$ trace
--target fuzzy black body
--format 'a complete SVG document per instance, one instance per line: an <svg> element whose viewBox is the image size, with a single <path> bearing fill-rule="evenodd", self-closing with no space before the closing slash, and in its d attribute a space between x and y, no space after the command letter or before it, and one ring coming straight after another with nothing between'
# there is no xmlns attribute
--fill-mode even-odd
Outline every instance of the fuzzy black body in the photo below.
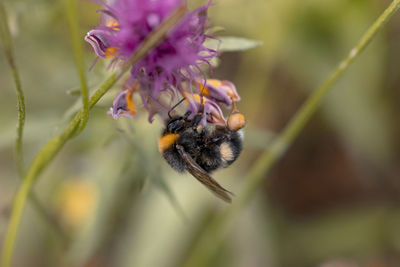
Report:
<svg viewBox="0 0 400 267"><path fill-rule="evenodd" d="M186 120L182 121L183 127L176 129L165 129L162 136L164 136L171 133L179 135L174 143L169 146L166 150L162 151L163 156L173 169L179 172L183 172L187 169L186 162L182 157L176 146L176 145L180 145L200 167L208 173L209 173L222 167L227 167L235 161L239 155L242 149L242 140L240 135L238 132L234 132L225 127L217 127L213 128L207 127L198 127L193 120ZM182 120L182 116L177 118L172 118L168 123L178 120Z"/></svg>
<svg viewBox="0 0 400 267"><path fill-rule="evenodd" d="M191 120L188 119L190 112L181 117L174 117L167 121L167 125L159 140L159 149L163 156L172 168L179 172L189 171L195 178L217 196L227 202L231 202L231 193L216 182L209 174L213 171L222 168L227 167L235 161L239 155L242 149L242 138L239 132L232 131L225 127L202 127L198 125L202 118L202 114L198 114Z"/></svg>

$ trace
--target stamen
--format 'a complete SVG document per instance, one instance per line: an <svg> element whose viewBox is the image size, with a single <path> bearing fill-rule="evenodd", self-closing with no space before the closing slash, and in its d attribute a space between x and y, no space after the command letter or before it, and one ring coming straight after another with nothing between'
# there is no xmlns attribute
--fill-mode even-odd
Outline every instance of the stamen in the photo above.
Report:
<svg viewBox="0 0 400 267"><path fill-rule="evenodd" d="M111 48L107 48L105 51L105 57L108 58L112 58L116 56L117 54L118 49L114 47L109 47Z"/></svg>
<svg viewBox="0 0 400 267"><path fill-rule="evenodd" d="M199 89L199 91L200 91L202 95L206 96L210 96L210 94L209 89L207 85L205 87L204 84L202 82L198 81L197 81ZM208 79L207 82L209 81Z"/></svg>
<svg viewBox="0 0 400 267"><path fill-rule="evenodd" d="M119 31L120 30L119 26L119 22L115 19L113 18L109 18L107 21L105 26L110 28L115 31Z"/></svg>
<svg viewBox="0 0 400 267"><path fill-rule="evenodd" d="M135 115L136 113L136 108L133 102L133 88L131 89L129 89L125 97L126 103L126 108L129 112L130 115Z"/></svg>

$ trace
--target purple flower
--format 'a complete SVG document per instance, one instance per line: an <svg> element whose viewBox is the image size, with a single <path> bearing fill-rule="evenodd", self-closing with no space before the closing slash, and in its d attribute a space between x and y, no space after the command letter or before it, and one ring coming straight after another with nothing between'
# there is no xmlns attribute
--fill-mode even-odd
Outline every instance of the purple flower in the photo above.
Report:
<svg viewBox="0 0 400 267"><path fill-rule="evenodd" d="M154 114L164 115L170 108L177 94L188 98L188 108L194 111L200 103L193 100L196 94L201 94L206 97L205 108L209 123L221 124L226 122L218 103L231 107L232 101L241 100L234 85L227 81L206 80L205 76L201 69L202 64L206 64L211 67L210 60L217 55L217 51L204 47L204 41L208 38L214 38L204 34L208 22L207 13L210 2L192 11L187 11L184 17L167 35L164 40L155 47L141 60L131 67L130 73L131 75L125 86L129 88L137 88L137 90L124 91L115 99L113 107L109 113L116 119L122 116L133 117L136 112L131 95L136 92L140 95L144 107L148 110L150 115L149 121ZM103 5L101 25L87 33L85 39L93 48L96 54L102 58L111 58L115 61L127 62L146 37L177 9L186 5L186 0L114 0L111 5L98 0L91 0Z"/></svg>
<svg viewBox="0 0 400 267"><path fill-rule="evenodd" d="M136 114L136 110L135 106L133 102L133 93L132 95L133 90L129 89L122 91L116 98L113 103L113 107L111 108L110 109L108 113L113 116L114 119L118 119L120 117L134 117Z"/></svg>
<svg viewBox="0 0 400 267"><path fill-rule="evenodd" d="M203 88L203 83L199 82L200 92L204 95L218 103L224 104L225 106L229 107L233 104L231 103L240 101L240 97L237 92L236 88L234 84L228 81L223 81L212 79L208 79L205 81L205 85Z"/></svg>
<svg viewBox="0 0 400 267"><path fill-rule="evenodd" d="M209 123L217 125L226 125L226 121L225 119L222 111L216 102L204 96L203 97L204 113L205 115L203 119L200 123L203 127L206 123ZM201 104L201 96L198 94L193 94L193 95L188 93L185 96L187 100L188 106L188 110L192 111L192 115L188 118L193 118L199 111Z"/></svg>

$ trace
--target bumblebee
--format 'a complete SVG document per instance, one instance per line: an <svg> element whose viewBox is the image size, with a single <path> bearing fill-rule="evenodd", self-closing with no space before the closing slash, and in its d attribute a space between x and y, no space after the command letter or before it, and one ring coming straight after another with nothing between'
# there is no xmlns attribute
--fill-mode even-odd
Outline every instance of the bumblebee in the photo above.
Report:
<svg viewBox="0 0 400 267"><path fill-rule="evenodd" d="M231 202L231 195L234 195L224 188L210 176L210 173L218 169L227 167L233 163L238 157L242 149L242 134L239 130L244 126L244 118L242 114L234 112L230 115L226 126L217 126L213 127L207 126L203 127L199 125L204 115L201 108L198 113L192 119L188 119L191 114L191 111L186 112L183 116L174 116L169 118L166 122L166 127L163 131L158 143L159 150L169 165L178 172L182 173L187 171L192 175L218 197L227 202Z"/></svg>

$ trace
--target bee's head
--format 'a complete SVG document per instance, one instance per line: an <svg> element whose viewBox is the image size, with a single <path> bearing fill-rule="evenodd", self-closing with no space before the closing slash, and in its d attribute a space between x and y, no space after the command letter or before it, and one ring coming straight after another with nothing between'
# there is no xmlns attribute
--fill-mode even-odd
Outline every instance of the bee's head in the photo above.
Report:
<svg viewBox="0 0 400 267"><path fill-rule="evenodd" d="M167 121L166 131L172 133L176 133L180 131L184 126L187 119L190 115L192 113L191 111L187 111L183 116L179 117L173 117Z"/></svg>

